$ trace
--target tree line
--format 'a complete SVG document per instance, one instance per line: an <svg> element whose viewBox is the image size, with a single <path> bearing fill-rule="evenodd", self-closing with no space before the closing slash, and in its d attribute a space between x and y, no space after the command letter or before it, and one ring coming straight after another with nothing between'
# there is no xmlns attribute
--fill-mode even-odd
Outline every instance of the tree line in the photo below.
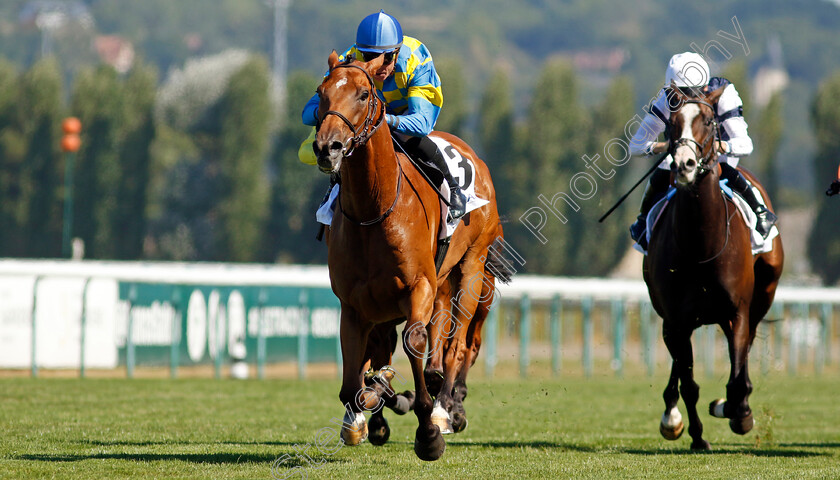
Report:
<svg viewBox="0 0 840 480"><path fill-rule="evenodd" d="M157 69L141 62L123 76L106 66L83 69L65 92L60 67L54 58L42 59L23 72L0 60L0 256L60 258L66 156L58 149L61 119L73 114L83 122L82 144L74 163L74 235L84 240L88 259L325 263L327 246L316 241L315 211L329 182L317 169L299 162L296 151L310 129L300 123L300 111L320 79L299 70L288 77L285 99L274 100L267 60L246 51L231 51L189 62L160 81ZM610 273L630 246L627 227L637 212L640 190L601 224L596 220L647 168L647 161L627 157L621 144L633 130L632 118L646 114L634 110L634 85L626 76L612 79L596 102L587 105L580 99L581 80L568 62L557 59L544 63L525 106L517 106L508 73L496 69L484 87L474 119L466 100L465 74L457 62L442 61L438 68L444 83L445 106L436 128L465 137L490 167L508 242L526 258L525 271L542 274L596 276ZM816 179L825 184L840 152L836 125L840 120L840 87L836 76L824 84L814 101L813 118L819 143ZM757 150L748 166L763 178L772 178L783 108L778 97L761 110L747 113ZM814 248L810 249L812 264L827 281L835 282L840 275L838 247ZM735 65L725 75L746 89L746 69ZM832 224L823 217L834 211L827 206L816 226Z"/></svg>

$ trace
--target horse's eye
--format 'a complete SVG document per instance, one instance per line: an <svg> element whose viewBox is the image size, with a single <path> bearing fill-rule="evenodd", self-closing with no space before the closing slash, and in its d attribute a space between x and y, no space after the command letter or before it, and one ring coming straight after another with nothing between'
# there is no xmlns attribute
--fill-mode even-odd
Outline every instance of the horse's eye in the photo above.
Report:
<svg viewBox="0 0 840 480"><path fill-rule="evenodd" d="M368 99L369 97L369 92L370 91L366 90L362 92L360 97L360 101L364 101Z"/></svg>

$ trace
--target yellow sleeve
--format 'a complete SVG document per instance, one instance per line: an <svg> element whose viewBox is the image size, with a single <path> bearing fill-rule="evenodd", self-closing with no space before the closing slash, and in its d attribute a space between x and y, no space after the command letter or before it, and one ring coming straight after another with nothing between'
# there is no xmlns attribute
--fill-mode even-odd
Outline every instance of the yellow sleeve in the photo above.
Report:
<svg viewBox="0 0 840 480"><path fill-rule="evenodd" d="M309 135L303 142L299 148L298 153L299 160L304 164L313 165L317 164L317 159L313 150L312 144L314 143L316 132L315 126L314 128L313 126Z"/></svg>

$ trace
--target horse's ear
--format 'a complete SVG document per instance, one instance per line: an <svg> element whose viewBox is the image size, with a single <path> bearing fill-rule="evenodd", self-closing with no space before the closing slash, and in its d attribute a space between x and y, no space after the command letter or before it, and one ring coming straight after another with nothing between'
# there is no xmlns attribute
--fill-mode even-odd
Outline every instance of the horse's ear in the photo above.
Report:
<svg viewBox="0 0 840 480"><path fill-rule="evenodd" d="M328 65L330 70L332 70L339 62L339 57L336 51L334 50L333 50L330 55L328 59Z"/></svg>
<svg viewBox="0 0 840 480"><path fill-rule="evenodd" d="M669 99L678 99L677 105L683 103L687 99L686 95L678 88L676 84L672 81L669 86L666 87L667 91L666 93Z"/></svg>
<svg viewBox="0 0 840 480"><path fill-rule="evenodd" d="M364 67L368 74L372 77L374 76L376 71L381 67L384 61L384 55L380 55L375 58L364 64Z"/></svg>
<svg viewBox="0 0 840 480"><path fill-rule="evenodd" d="M716 104L723 93L725 89L726 88L717 88L719 89L715 90L706 96L706 100L709 104L714 105Z"/></svg>

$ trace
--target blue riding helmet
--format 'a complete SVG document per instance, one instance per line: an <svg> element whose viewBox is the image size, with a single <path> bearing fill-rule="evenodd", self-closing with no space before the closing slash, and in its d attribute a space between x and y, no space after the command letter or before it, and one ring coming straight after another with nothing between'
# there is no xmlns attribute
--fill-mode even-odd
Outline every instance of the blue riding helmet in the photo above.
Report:
<svg viewBox="0 0 840 480"><path fill-rule="evenodd" d="M401 46L403 38L403 33L399 22L392 16L380 9L380 12L369 15L362 20L357 30L356 43L356 49L360 51L369 52L382 53L395 50Z"/></svg>

